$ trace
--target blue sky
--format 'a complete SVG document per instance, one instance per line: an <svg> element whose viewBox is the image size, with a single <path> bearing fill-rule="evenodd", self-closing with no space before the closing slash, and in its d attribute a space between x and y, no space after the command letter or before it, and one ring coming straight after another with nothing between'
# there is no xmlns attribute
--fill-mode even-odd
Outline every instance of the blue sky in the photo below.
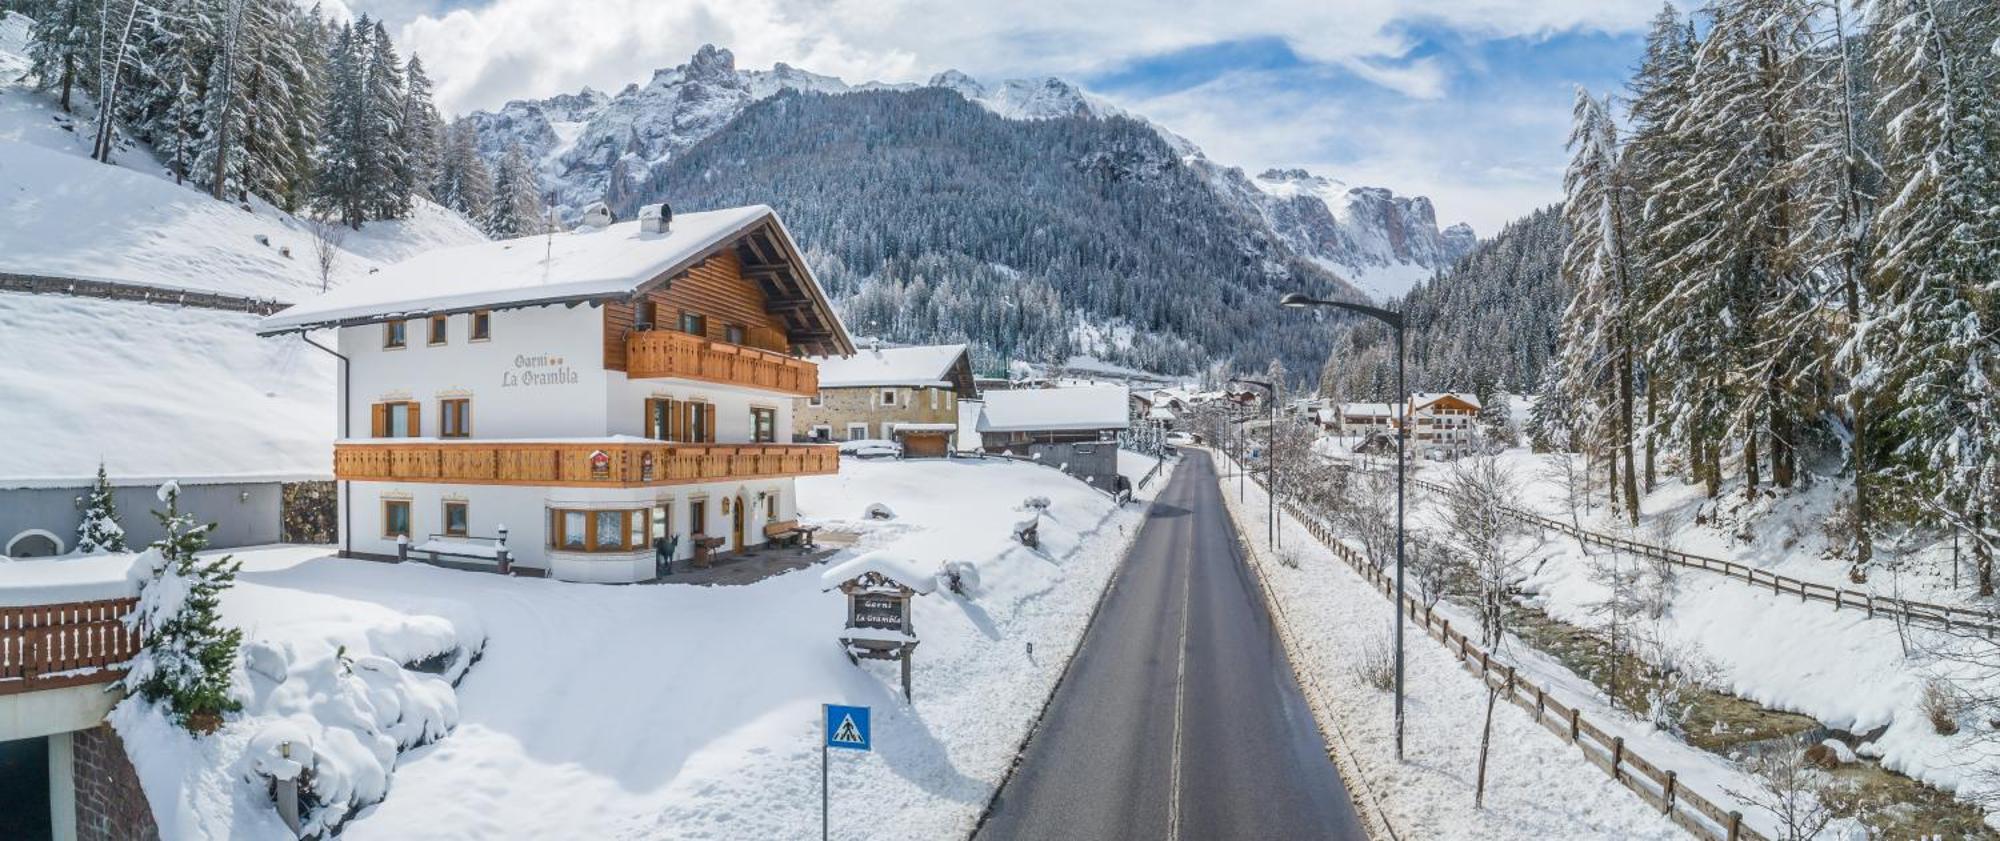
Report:
<svg viewBox="0 0 2000 841"><path fill-rule="evenodd" d="M1142 0L1018 0L1004 4L901 0L588 0L346 0L352 8L386 18L403 46L424 56L446 110L462 111L592 86L611 91L682 61L704 42L731 48L744 68L782 62L849 80L919 81L953 67L986 81L1057 74L1189 138L1215 160L1254 172L1273 166L1300 166L1344 182L1432 196L1442 223L1469 220L1482 235L1558 196L1573 86L1615 91L1634 63L1657 0L1200 0L1165 4Z"/></svg>

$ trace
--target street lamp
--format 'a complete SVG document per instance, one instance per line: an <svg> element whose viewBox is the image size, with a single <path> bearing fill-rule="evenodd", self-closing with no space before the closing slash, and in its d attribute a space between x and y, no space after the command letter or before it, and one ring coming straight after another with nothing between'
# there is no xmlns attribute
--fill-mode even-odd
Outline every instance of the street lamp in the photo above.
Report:
<svg viewBox="0 0 2000 841"><path fill-rule="evenodd" d="M1395 621L1394 626L1395 683L1394 702L1395 738L1397 757L1401 759L1404 753L1404 657L1402 612L1406 603L1404 567L1405 525L1405 442L1408 432L1407 393L1404 380L1405 358L1404 318L1400 313L1363 304L1315 299L1295 291L1281 296L1280 305L1293 308L1330 307L1364 315L1382 322L1392 328L1396 344L1396 385L1397 399L1405 402L1404 410L1390 416L1396 425L1397 459L1397 512Z"/></svg>
<svg viewBox="0 0 2000 841"><path fill-rule="evenodd" d="M1275 445L1276 399L1275 388L1271 382L1239 377L1233 382L1262 388L1266 392L1271 416L1267 428L1267 475L1270 480L1267 490L1267 541L1277 548L1277 533L1275 527L1275 498L1277 494L1276 453Z"/></svg>

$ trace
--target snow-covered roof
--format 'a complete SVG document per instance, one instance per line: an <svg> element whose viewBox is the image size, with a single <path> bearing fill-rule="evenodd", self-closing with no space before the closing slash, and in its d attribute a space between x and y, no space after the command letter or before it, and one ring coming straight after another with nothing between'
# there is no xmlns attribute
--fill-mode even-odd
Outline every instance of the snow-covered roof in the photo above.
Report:
<svg viewBox="0 0 2000 841"><path fill-rule="evenodd" d="M967 345L954 344L889 348L863 348L850 357L826 356L809 358L818 366L820 388L899 386L910 387L953 387L952 369L966 354Z"/></svg>
<svg viewBox="0 0 2000 841"><path fill-rule="evenodd" d="M982 432L1111 429L1125 429L1128 425L1127 389L1119 386L1088 386L1069 388L1006 390L987 393L977 427Z"/></svg>
<svg viewBox="0 0 2000 841"><path fill-rule="evenodd" d="M936 572L934 567L927 566L910 557L888 550L877 550L859 556L829 568L823 572L821 579L823 589L831 589L870 572L874 572L920 593L930 593L936 588Z"/></svg>
<svg viewBox="0 0 2000 841"><path fill-rule="evenodd" d="M1147 413L1148 419L1155 420L1172 420L1176 419L1176 415L1171 409L1164 406L1151 408Z"/></svg>
<svg viewBox="0 0 2000 841"><path fill-rule="evenodd" d="M1414 392L1411 397L1412 405L1415 410L1420 410L1429 405L1442 399L1451 398L1468 404L1476 409L1482 406L1475 394L1463 392Z"/></svg>
<svg viewBox="0 0 2000 841"><path fill-rule="evenodd" d="M1374 403L1360 402L1341 404L1340 411L1343 416L1373 416L1388 417L1392 411L1389 403Z"/></svg>
<svg viewBox="0 0 2000 841"><path fill-rule="evenodd" d="M648 282L683 271L768 223L786 250L797 253L774 210L764 204L675 215L667 232L645 232L637 220L556 233L426 251L266 318L259 331L267 334L349 323L360 323L411 314L465 311L489 307L563 302L629 295ZM827 311L836 350L853 350L820 289L804 265L795 265L805 292Z"/></svg>

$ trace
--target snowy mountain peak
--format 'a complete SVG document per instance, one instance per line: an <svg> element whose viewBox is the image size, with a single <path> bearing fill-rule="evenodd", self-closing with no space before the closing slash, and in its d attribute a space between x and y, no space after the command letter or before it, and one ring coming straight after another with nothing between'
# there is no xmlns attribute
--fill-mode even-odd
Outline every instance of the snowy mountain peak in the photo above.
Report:
<svg viewBox="0 0 2000 841"><path fill-rule="evenodd" d="M977 102L987 95L986 89L976 79L956 69L950 69L932 76L926 87L943 88L957 92L969 101Z"/></svg>
<svg viewBox="0 0 2000 841"><path fill-rule="evenodd" d="M1273 230L1293 248L1378 298L1399 296L1417 282L1452 264L1478 243L1472 228L1460 222L1440 232L1433 203L1426 196L1403 197L1386 188L1364 186L1350 187L1336 179L1315 175L1302 168L1271 168L1249 181L1256 191L1250 198Z"/></svg>

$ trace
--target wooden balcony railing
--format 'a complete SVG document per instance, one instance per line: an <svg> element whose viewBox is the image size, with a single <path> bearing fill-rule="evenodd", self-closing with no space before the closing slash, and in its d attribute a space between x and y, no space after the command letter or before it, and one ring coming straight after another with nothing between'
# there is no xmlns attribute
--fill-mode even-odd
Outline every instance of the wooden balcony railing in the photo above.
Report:
<svg viewBox="0 0 2000 841"><path fill-rule="evenodd" d="M686 333L666 330L634 331L626 337L627 375L633 378L678 378L806 396L817 394L817 365L776 351L715 341Z"/></svg>
<svg viewBox="0 0 2000 841"><path fill-rule="evenodd" d="M94 683L108 683L123 676L128 661L140 650L140 636L124 626L123 618L137 607L136 597L104 600L0 608L0 695Z"/></svg>
<svg viewBox="0 0 2000 841"><path fill-rule="evenodd" d="M627 487L684 484L741 479L831 474L838 470L837 445L532 442L485 443L477 440L409 442L383 438L379 441L336 443L334 457L334 477L342 480L608 487Z"/></svg>

